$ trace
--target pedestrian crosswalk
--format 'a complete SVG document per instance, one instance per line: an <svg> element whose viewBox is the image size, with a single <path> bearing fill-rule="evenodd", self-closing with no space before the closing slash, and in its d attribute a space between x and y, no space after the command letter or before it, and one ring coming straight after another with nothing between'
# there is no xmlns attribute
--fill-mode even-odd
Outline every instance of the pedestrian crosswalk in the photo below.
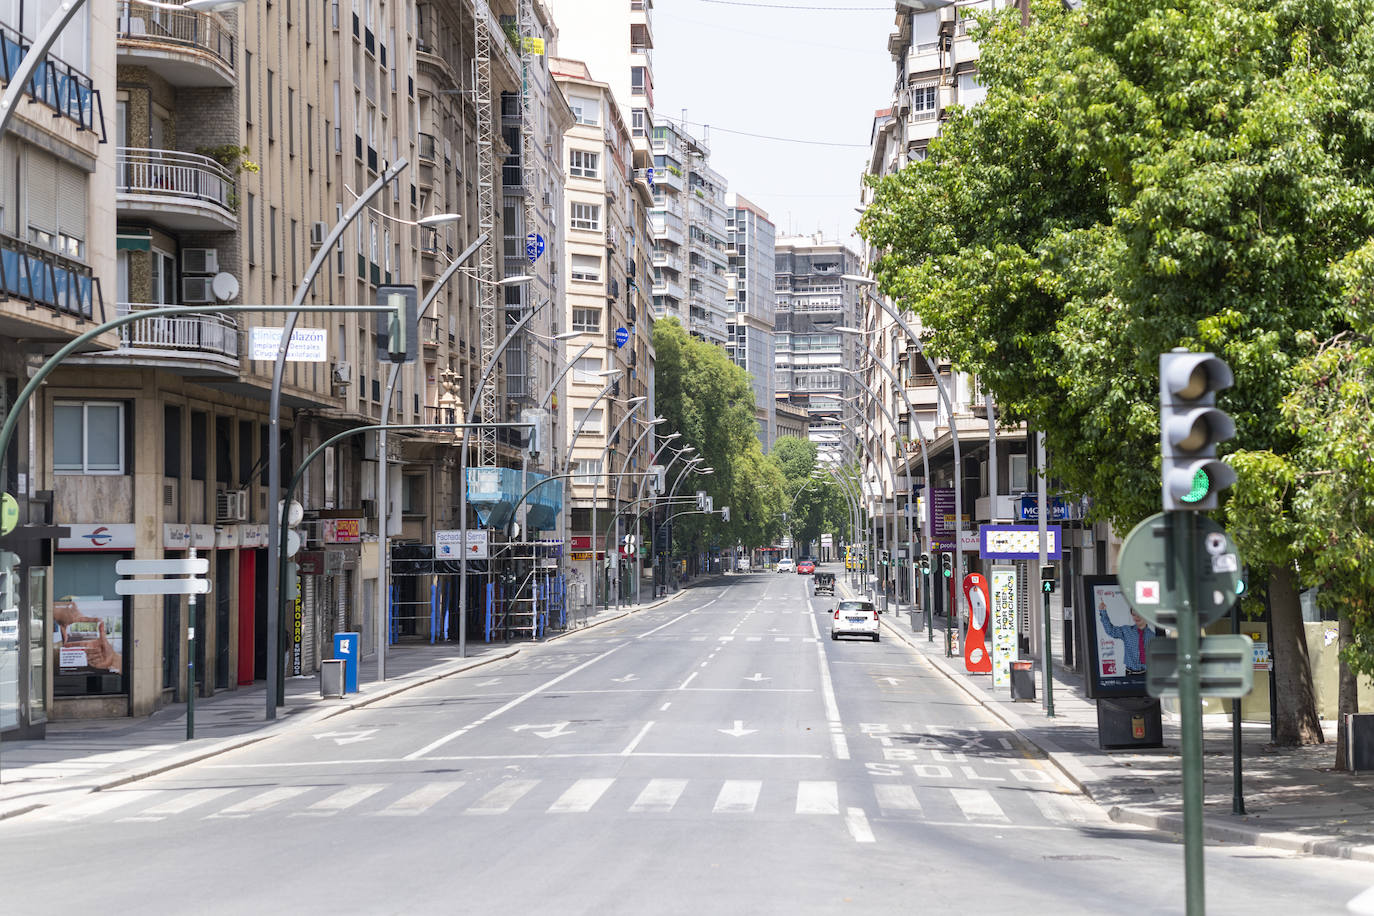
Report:
<svg viewBox="0 0 1374 916"><path fill-rule="evenodd" d="M352 785L268 785L110 790L22 816L21 821L153 823L180 818L215 820L279 817L329 818L344 815L390 818L428 815L488 817L514 814L713 817L770 816L841 817L859 841L870 831L869 822L924 819L940 823L1061 827L1081 825L1102 817L1101 812L1080 796L1058 792L933 786L883 781L704 779L586 777L577 779L446 780L426 782L374 782Z"/></svg>

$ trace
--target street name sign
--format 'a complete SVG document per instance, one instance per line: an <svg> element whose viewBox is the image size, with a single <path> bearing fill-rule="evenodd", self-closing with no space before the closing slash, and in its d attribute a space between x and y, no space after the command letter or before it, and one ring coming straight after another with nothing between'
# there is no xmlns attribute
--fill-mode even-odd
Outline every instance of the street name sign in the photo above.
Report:
<svg viewBox="0 0 1374 916"><path fill-rule="evenodd" d="M1202 696L1239 698L1249 693L1253 685L1254 660L1252 640L1248 636L1237 634L1204 636L1200 641L1199 658L1200 692ZM1177 639L1156 637L1147 645L1147 690L1152 697L1179 697L1179 680Z"/></svg>

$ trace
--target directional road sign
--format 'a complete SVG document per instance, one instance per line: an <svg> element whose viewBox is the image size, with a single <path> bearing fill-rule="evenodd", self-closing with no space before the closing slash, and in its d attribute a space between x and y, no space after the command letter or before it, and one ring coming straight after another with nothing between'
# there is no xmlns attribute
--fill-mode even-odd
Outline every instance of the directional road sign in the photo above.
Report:
<svg viewBox="0 0 1374 916"><path fill-rule="evenodd" d="M189 578L154 579L118 579L115 583L115 592L120 595L160 595L178 594L193 595L208 594L210 590L210 580L191 577Z"/></svg>
<svg viewBox="0 0 1374 916"><path fill-rule="evenodd" d="M1127 536L1121 548L1118 577L1126 600L1142 618L1158 626L1175 627L1185 591L1183 580L1184 558L1172 546L1169 514L1157 513L1142 521ZM1200 551L1195 563L1198 574L1194 592L1200 624L1210 623L1224 615L1236 600L1242 565L1235 544L1218 524L1206 516L1196 515L1191 521L1196 527Z"/></svg>
<svg viewBox="0 0 1374 916"><path fill-rule="evenodd" d="M121 576L140 575L202 575L208 572L209 565L208 558L198 557L196 558L149 560L125 559L116 561L116 572Z"/></svg>
<svg viewBox="0 0 1374 916"><path fill-rule="evenodd" d="M1249 693L1253 685L1253 642L1247 635L1228 635L1204 636L1200 641L1200 695L1205 696L1239 698ZM1154 697L1179 696L1179 680L1177 640L1171 638L1155 637L1147 644L1147 691Z"/></svg>

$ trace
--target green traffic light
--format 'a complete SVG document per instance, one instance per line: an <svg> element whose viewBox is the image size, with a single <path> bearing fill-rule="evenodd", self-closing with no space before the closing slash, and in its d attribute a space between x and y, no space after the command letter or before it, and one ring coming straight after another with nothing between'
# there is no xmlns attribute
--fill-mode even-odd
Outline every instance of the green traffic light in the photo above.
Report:
<svg viewBox="0 0 1374 916"><path fill-rule="evenodd" d="M1179 497L1180 501L1187 503L1194 503L1205 499L1211 490L1211 480L1205 468L1199 468L1194 474L1190 491L1185 495Z"/></svg>

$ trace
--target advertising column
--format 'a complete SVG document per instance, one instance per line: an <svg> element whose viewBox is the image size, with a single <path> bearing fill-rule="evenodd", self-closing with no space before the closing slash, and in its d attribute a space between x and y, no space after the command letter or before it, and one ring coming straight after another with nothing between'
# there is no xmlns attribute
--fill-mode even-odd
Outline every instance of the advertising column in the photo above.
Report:
<svg viewBox="0 0 1374 916"><path fill-rule="evenodd" d="M115 593L115 563L135 548L135 526L131 524L93 524L70 524L70 536L58 540L54 566L53 635L53 693L58 701L80 698L107 698L89 711L93 715L127 715L129 711L127 671L125 651L128 622L125 599Z"/></svg>

